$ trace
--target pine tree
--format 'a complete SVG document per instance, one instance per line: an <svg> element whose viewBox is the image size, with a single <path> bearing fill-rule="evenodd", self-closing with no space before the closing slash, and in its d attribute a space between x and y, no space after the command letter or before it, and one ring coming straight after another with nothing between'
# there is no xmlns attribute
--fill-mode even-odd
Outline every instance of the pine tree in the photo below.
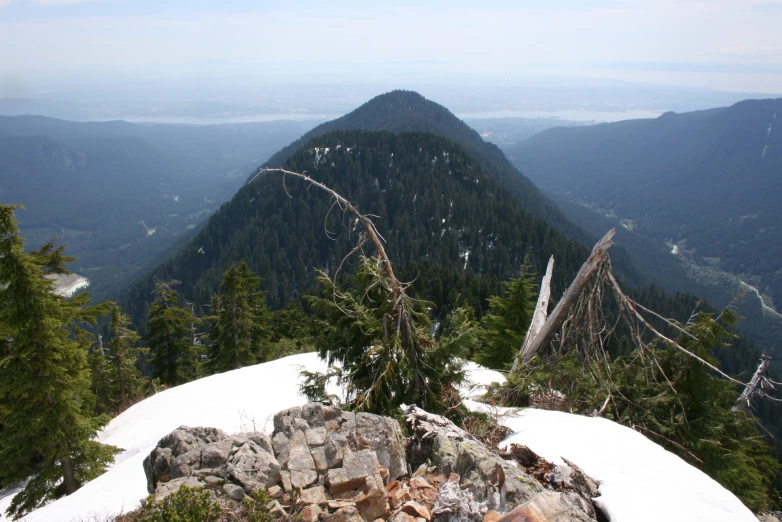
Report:
<svg viewBox="0 0 782 522"><path fill-rule="evenodd" d="M331 365L338 362L341 368L339 376L346 388L350 405L357 410L392 415L401 404L416 404L430 412L443 413L449 408L449 397L457 396L456 387L465 377L459 357L465 352L471 333L461 328L471 324L462 312L456 312L450 322L455 327L439 340L433 339L428 310L430 303L413 299L404 293L400 294L401 304L410 318L410 323L398 328L393 295L389 293L388 279L379 259L362 257L353 285L353 291L340 291L324 272L319 275L324 287L323 297L312 297L311 302L324 318L318 343L319 354ZM308 377L304 388L324 382L322 375L304 373Z"/></svg>
<svg viewBox="0 0 782 522"><path fill-rule="evenodd" d="M503 369L512 363L521 346L534 313L536 294L535 290L534 275L531 270L529 258L525 257L520 276L513 280L504 284L505 290L505 296L494 296L490 298L489 303L490 308L488 314L484 316L485 330L482 349L474 356L477 362L490 368Z"/></svg>
<svg viewBox="0 0 782 522"><path fill-rule="evenodd" d="M54 294L53 282L46 275L67 272L64 265L72 259L50 243L27 254L14 217L15 206L0 206L0 330L5 338L5 352L0 363L0 424L3 434L0 449L0 480L4 483L30 478L24 490L15 496L8 510L9 515L18 517L55 498L73 493L84 483L102 473L118 449L90 440L108 420L108 416L91 416L94 398L91 393L87 351L92 338L77 323L95 323L96 317L107 310L106 305L90 306L88 294L83 293L68 301Z"/></svg>
<svg viewBox="0 0 782 522"><path fill-rule="evenodd" d="M153 369L153 377L160 379L163 384L174 385L185 383L198 377L200 348L196 341L194 328L199 321L194 315L191 308L179 306L177 292L172 288L178 281L164 282L158 281L156 285L157 300L151 305L147 317L147 332L144 337L147 342L151 355L150 364Z"/></svg>
<svg viewBox="0 0 782 522"><path fill-rule="evenodd" d="M215 372L222 372L253 364L264 359L263 343L270 340L269 311L265 303L265 295L260 290L260 278L253 273L245 262L239 262L225 272L222 282L222 294L213 296L212 303L212 324L210 335L212 343L209 361L210 369Z"/></svg>
<svg viewBox="0 0 782 522"><path fill-rule="evenodd" d="M108 357L110 368L110 374L114 385L112 389L115 409L121 409L130 401L136 399L140 392L143 380L136 365L140 358L146 354L147 350L136 345L140 338L139 334L129 327L130 323L129 317L121 312L119 307L115 306L112 311L112 318L110 326L111 339L108 343Z"/></svg>
<svg viewBox="0 0 782 522"><path fill-rule="evenodd" d="M110 413L113 409L113 403L112 399L113 391L113 385L111 372L111 368L108 362L102 336L98 333L96 341L93 345L88 355L88 363L90 368L91 378L91 389L94 395L95 403L95 412L99 414Z"/></svg>

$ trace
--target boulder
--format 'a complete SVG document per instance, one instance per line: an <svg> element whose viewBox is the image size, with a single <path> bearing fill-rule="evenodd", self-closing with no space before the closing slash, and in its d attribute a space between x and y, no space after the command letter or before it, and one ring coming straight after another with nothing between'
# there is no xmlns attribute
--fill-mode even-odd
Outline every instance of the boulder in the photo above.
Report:
<svg viewBox="0 0 782 522"><path fill-rule="evenodd" d="M589 516L578 506L570 503L563 493L552 491L546 491L539 494L529 501L500 518L499 522L584 522L596 520Z"/></svg>
<svg viewBox="0 0 782 522"><path fill-rule="evenodd" d="M414 467L429 461L438 468L440 473L447 476L451 473L459 474L462 484L471 491L476 502L486 502L488 509L505 512L527 502L544 489L536 479L518 468L478 441L474 437L443 417L431 414L412 405L407 412L409 422L413 425L414 435L408 447L408 454Z"/></svg>
<svg viewBox="0 0 782 522"><path fill-rule="evenodd" d="M249 495L262 488L267 489L279 483L281 479L281 467L275 458L254 442L248 441L239 447L234 449L227 462L224 471L225 475L243 487Z"/></svg>

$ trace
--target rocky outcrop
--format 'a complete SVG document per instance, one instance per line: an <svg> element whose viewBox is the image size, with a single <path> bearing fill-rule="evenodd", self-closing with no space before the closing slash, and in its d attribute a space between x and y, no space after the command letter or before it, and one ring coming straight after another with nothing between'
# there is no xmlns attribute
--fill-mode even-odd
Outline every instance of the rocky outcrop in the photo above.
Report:
<svg viewBox="0 0 782 522"><path fill-rule="evenodd" d="M264 490L272 500L269 507L279 518L295 511L304 522L371 522L381 519L393 522L408 522L529 521L594 520L590 495L596 494L596 486L575 467L545 465L546 480L537 480L524 466L493 451L444 418L413 407L406 414L414 435L405 440L397 420L365 413L351 413L313 402L275 414L272 435L257 432L228 435L218 429L181 427L164 437L143 462L150 493L159 501L184 485L207 488L217 500L230 503ZM537 463L537 456L524 458Z"/></svg>

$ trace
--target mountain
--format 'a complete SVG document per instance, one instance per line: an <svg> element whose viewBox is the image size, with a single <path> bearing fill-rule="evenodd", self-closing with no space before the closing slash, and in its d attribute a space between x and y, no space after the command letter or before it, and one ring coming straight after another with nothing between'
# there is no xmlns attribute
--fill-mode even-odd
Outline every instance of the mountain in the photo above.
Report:
<svg viewBox="0 0 782 522"><path fill-rule="evenodd" d="M35 248L53 238L68 244L66 252L78 258L71 268L90 279L92 290L102 297L136 277L139 269L148 265L200 223L241 186L246 172L310 125L298 122L205 126L167 125L143 125L116 121L80 123L35 116L0 117L0 200L5 204L21 204L27 208L18 214L28 248Z"/></svg>
<svg viewBox="0 0 782 522"><path fill-rule="evenodd" d="M623 242L641 271L669 288L695 291L721 306L730 301L730 293L749 290L756 320L772 328L782 318L773 308L773 303L782 303L782 208L778 205L782 187L782 131L782 99L744 101L729 107L681 114L667 113L650 120L633 120L587 127L550 129L505 150L512 162L550 195L559 200L568 216L588 230L601 229L610 224L621 224L630 240ZM758 290L764 302L756 301L754 288Z"/></svg>
<svg viewBox="0 0 782 522"><path fill-rule="evenodd" d="M337 131L313 139L286 161L285 168L305 173L341 193L364 212L378 216L375 221L387 243L386 248L402 279L418 281L414 286L424 297L435 300L446 312L461 298L480 304L497 288L498 280L518 275L524 256L529 253L535 267L541 272L551 254L558 258L554 281L557 290L562 292L586 256L586 248L566 238L527 211L518 200L460 146L435 134L358 131ZM275 172L261 176L244 186L177 255L154 270L128 292L127 307L134 318L143 317L154 278L180 280L180 292L199 305L207 303L212 293L217 291L223 272L232 264L243 259L262 277L269 304L276 309L315 287L316 269L336 270L344 256L355 246L356 237L347 218L335 209L329 214L331 203L325 193L308 188L299 180L288 178L284 186L282 174Z"/></svg>
<svg viewBox="0 0 782 522"><path fill-rule="evenodd" d="M396 90L374 98L345 116L319 125L272 156L263 166L268 167L279 167L299 149L314 138L336 130L362 130L400 132L427 132L443 137L460 145L475 159L481 167L491 174L520 200L524 208L570 238L589 245L593 243L593 239L567 219L550 199L541 192L539 188L513 166L497 146L482 139L479 133L458 118L446 108L412 91Z"/></svg>

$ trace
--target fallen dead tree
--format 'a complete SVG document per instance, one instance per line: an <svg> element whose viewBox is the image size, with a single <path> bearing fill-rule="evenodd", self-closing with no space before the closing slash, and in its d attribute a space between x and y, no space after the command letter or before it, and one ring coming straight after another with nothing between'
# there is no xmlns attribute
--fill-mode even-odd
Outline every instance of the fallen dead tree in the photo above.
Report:
<svg viewBox="0 0 782 522"><path fill-rule="evenodd" d="M578 350L584 358L594 357L603 360L608 367L607 342L621 320L628 329L632 340L642 358L647 357L650 364L659 366L651 346L654 341L660 341L693 358L721 377L742 387L742 393L734 410L750 410L752 399L761 398L780 401L768 394L777 384L766 376L770 358L764 353L757 370L751 381L745 383L725 373L713 364L684 347L675 339L666 335L652 325L644 315L653 317L683 336L695 338L685 327L639 304L624 293L614 275L608 251L613 244L613 228L598 242L570 285L551 313L547 313L550 297L551 274L555 258L550 259L541 287L538 301L530 326L511 370L511 379L518 376L524 366L547 348L562 353L572 350ZM616 320L611 325L604 314L603 300L608 291L613 295L618 313Z"/></svg>

